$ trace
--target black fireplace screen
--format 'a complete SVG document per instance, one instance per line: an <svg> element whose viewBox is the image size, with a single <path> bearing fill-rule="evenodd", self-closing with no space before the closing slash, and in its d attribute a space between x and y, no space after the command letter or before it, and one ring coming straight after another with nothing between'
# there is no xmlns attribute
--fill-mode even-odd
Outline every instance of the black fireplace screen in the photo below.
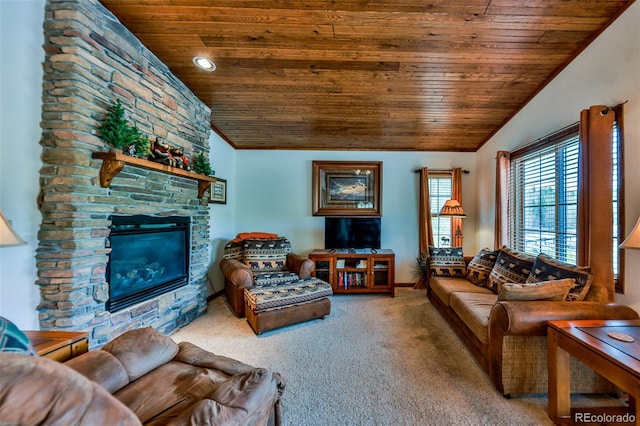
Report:
<svg viewBox="0 0 640 426"><path fill-rule="evenodd" d="M107 271L110 298L107 304L107 310L114 312L157 296L188 284L190 249L190 218L179 216L164 217L136 215L138 216L112 216L111 233L109 239L111 250Z"/></svg>

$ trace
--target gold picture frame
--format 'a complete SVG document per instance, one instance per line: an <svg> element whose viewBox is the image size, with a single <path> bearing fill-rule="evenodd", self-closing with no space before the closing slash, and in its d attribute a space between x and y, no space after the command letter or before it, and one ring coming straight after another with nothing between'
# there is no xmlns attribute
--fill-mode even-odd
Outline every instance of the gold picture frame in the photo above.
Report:
<svg viewBox="0 0 640 426"><path fill-rule="evenodd" d="M209 203L227 204L227 182L225 179L217 178L215 182L211 182L210 188Z"/></svg>
<svg viewBox="0 0 640 426"><path fill-rule="evenodd" d="M366 162L340 161L312 161L312 168L312 212L314 216L369 216L382 217L381 202L382 161Z"/></svg>

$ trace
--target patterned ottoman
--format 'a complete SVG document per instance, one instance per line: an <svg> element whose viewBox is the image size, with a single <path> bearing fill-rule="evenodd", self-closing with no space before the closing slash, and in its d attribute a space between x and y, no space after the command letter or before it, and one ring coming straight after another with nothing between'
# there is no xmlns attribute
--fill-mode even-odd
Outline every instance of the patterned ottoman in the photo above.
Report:
<svg viewBox="0 0 640 426"><path fill-rule="evenodd" d="M330 313L331 302L329 298L332 294L332 289L329 283L313 277L297 279L282 283L276 283L252 286L244 289L245 309L245 315L251 327L256 334L284 326L318 318L323 318Z"/></svg>

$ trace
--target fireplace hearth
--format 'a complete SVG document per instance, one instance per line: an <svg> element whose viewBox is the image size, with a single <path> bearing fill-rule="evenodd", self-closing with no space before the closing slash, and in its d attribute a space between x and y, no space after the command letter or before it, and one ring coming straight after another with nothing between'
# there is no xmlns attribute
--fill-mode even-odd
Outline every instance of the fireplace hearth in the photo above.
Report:
<svg viewBox="0 0 640 426"><path fill-rule="evenodd" d="M106 304L106 309L113 313L133 305L153 298L186 285L189 283L190 242L190 218L182 216L151 216L147 215L119 216L114 215L110 217L112 223L109 244L111 248L106 273L106 277L109 284L109 299Z"/></svg>

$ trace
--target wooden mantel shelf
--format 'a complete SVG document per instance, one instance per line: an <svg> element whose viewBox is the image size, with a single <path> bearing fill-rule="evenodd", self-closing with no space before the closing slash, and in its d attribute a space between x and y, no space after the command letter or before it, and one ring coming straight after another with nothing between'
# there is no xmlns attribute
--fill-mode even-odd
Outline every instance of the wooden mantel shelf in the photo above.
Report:
<svg viewBox="0 0 640 426"><path fill-rule="evenodd" d="M198 181L198 198L202 198L206 190L210 188L211 183L217 181L216 178L193 172L184 170L143 159L126 155L121 153L109 152L96 152L92 154L92 158L103 160L100 172L100 183L101 187L106 188L110 186L114 177L124 168L125 164L130 164L147 169L180 176L196 180Z"/></svg>

